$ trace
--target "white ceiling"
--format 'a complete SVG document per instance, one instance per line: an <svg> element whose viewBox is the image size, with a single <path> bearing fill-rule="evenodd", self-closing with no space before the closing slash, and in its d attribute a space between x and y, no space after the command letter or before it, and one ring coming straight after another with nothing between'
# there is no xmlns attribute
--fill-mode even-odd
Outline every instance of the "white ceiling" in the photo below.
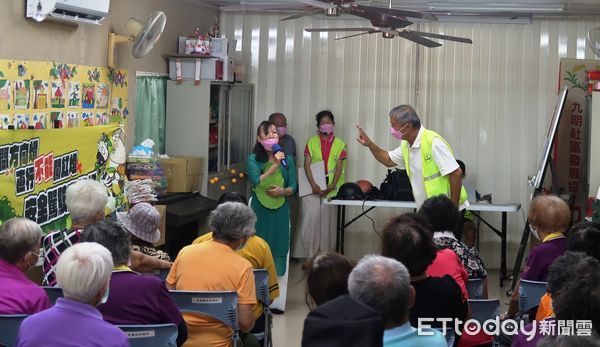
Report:
<svg viewBox="0 0 600 347"><path fill-rule="evenodd" d="M524 6L555 5L562 4L565 10L557 15L594 16L600 16L600 0L496 0L488 1L466 0L447 1L441 0L392 0L392 8L423 11L428 11L428 4L432 2L441 3L467 4L485 7L488 4L502 4ZM251 10L264 10L264 5L282 5L281 7L289 10L296 6L300 9L307 6L300 1L284 0L194 0L219 7L237 5L242 5L238 9ZM388 0L356 0L357 3L366 4L382 7L388 7ZM552 15L556 16L557 12L549 13L529 13L523 11L518 13L523 14L546 15ZM333 0L332 1L338 2L341 0Z"/></svg>

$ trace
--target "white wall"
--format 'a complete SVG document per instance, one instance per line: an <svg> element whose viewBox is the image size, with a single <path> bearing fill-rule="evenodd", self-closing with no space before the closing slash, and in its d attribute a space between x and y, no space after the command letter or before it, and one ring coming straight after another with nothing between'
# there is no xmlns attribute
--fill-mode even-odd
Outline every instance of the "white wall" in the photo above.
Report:
<svg viewBox="0 0 600 347"><path fill-rule="evenodd" d="M483 193L493 192L495 202L519 202L527 208L530 193L526 183L528 175L534 174L557 93L559 59L563 57L593 59L594 55L585 45L586 31L600 22L568 21L536 21L530 25L476 24L421 24L419 29L473 38L474 44L445 43L441 48L421 48L403 39L386 40L375 34L335 42L336 34L305 33L303 28L328 26L362 27L369 23L357 20L325 20L317 17L279 23L277 14L225 13L221 16L224 35L240 40L237 54L247 65L248 82L256 84L255 125L273 112L279 110L288 116L289 130L301 147L315 131L314 115L323 108L330 108L336 116L336 134L348 143L349 156L347 174L348 180L367 179L379 185L387 171L373 159L367 150L357 144L354 125L360 123L384 149L399 145L389 134L388 113L391 107L406 103L415 105L426 127L436 130L451 144L456 155L467 164L469 176L477 182L478 190ZM355 258L378 249L379 243L369 220L363 219L351 227L347 236L346 253ZM485 227L482 234L482 255L490 268L499 268L499 239ZM513 264L525 218L520 214L509 215L509 268ZM388 218L399 211L378 209L369 214L375 219L376 229L380 231ZM485 214L493 224L500 226L500 215ZM349 212L349 218L358 211Z"/></svg>

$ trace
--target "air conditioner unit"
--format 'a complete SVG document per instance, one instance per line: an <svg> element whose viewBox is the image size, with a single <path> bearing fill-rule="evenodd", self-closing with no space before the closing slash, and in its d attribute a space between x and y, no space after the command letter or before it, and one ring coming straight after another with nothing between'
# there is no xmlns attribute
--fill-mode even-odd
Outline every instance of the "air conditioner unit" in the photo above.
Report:
<svg viewBox="0 0 600 347"><path fill-rule="evenodd" d="M33 18L37 10L39 13L40 3L45 19L78 23L95 24L100 25L102 20L108 15L109 10L110 0L27 0L26 17Z"/></svg>

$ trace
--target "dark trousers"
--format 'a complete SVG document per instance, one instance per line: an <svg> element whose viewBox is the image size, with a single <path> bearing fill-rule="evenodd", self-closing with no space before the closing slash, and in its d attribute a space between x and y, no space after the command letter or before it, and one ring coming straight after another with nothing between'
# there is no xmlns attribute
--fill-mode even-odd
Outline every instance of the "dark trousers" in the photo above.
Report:
<svg viewBox="0 0 600 347"><path fill-rule="evenodd" d="M460 213L460 217L459 222L454 233L454 234L458 241L462 241L463 233L463 228L464 226L466 209L463 209Z"/></svg>

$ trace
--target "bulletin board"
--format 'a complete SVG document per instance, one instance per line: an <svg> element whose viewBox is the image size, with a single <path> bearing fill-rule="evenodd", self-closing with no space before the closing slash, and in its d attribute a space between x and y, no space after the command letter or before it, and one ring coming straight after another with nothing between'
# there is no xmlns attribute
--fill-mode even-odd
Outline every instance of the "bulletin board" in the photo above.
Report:
<svg viewBox="0 0 600 347"><path fill-rule="evenodd" d="M16 216L30 219L38 223L45 232L68 227L70 223L65 203L66 188L80 179L89 178L98 180L106 186L109 197L107 212L123 209L126 204L124 193L126 151L123 124L127 116L127 71L99 67L93 67L51 62L0 60L0 222Z"/></svg>

